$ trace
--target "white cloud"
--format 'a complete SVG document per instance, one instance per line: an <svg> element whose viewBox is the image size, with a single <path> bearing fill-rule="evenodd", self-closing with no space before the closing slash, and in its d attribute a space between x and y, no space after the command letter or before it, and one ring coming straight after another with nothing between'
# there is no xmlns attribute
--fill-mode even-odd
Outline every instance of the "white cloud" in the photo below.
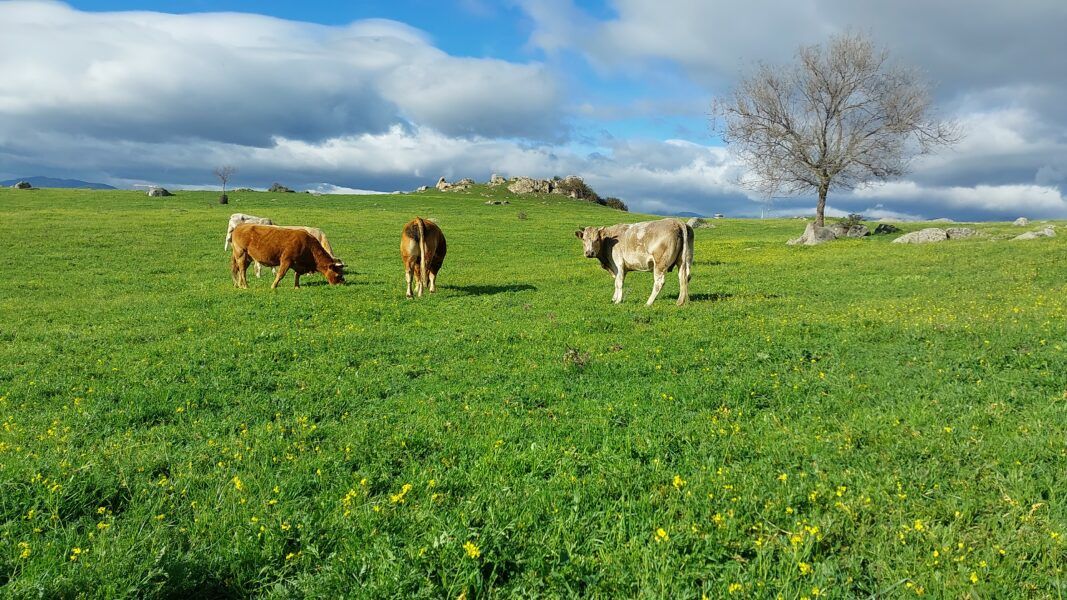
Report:
<svg viewBox="0 0 1067 600"><path fill-rule="evenodd" d="M541 65L451 56L432 46L424 34L404 24L383 20L360 21L339 28L238 13L169 14L149 12L80 12L60 3L15 1L0 3L0 72L4 73L4 85L0 90L0 140L32 130L50 130L109 139L158 140L192 138L266 146L275 135L312 141L341 135L383 131L404 119L453 135L514 136L556 140L562 133L560 99L556 79Z"/></svg>
<svg viewBox="0 0 1067 600"><path fill-rule="evenodd" d="M891 200L898 206L920 207L927 216L934 210L950 210L959 213L980 214L1005 216L1010 215L1036 217L1062 217L1067 215L1067 201L1058 188L1047 186L1018 184L1004 185L989 185L938 187L923 187L912 181L902 181L868 186L855 190L852 196L865 200Z"/></svg>

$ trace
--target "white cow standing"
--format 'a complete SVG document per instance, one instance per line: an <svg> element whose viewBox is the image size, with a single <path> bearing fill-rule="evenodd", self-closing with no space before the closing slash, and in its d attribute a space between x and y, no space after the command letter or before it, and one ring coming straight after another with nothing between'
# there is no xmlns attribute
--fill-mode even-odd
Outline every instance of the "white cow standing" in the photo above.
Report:
<svg viewBox="0 0 1067 600"><path fill-rule="evenodd" d="M575 232L576 237L582 240L586 258L598 258L602 267L614 275L615 289L612 301L617 304L622 302L624 277L628 271L654 271L654 285L646 305L652 305L662 288L666 273L678 267L680 290L677 303L680 307L688 301L688 284L692 274L694 230L686 224L674 219L654 221L617 225L606 227L589 227Z"/></svg>
<svg viewBox="0 0 1067 600"><path fill-rule="evenodd" d="M233 230L239 225L246 223L262 225L274 225L273 221L268 218L258 217L241 213L233 213L230 218L224 244L224 250L229 249L232 239ZM255 274L257 278L261 276L262 265L255 261Z"/></svg>

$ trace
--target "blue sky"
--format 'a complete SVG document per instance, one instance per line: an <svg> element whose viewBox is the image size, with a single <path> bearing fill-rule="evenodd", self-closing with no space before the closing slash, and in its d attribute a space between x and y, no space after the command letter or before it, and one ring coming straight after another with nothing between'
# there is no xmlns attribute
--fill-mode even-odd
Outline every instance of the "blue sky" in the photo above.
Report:
<svg viewBox="0 0 1067 600"><path fill-rule="evenodd" d="M1035 0L1014 6L992 0L976 0L964 16L952 4L907 0L882 6L837 0L717 2L702 0L507 0L320 2L0 1L0 69L7 83L0 91L0 179L38 174L101 181L123 186L154 182L178 187L210 185L213 166L233 162L238 185L264 187L276 179L301 188L408 189L446 177L581 175L604 195L620 196L637 210L662 213L691 212L759 216L769 201L737 185L745 170L712 132L707 118L713 96L728 92L741 74L759 62L786 63L800 44L820 43L843 31L862 31L932 81L940 115L961 122L967 137L952 150L916 160L908 176L888 184L830 196L832 214L860 211L873 217L983 219L1067 216L1067 108L1067 74L1057 58L1067 53L1067 2ZM812 198L777 199L768 207L783 214L811 213Z"/></svg>

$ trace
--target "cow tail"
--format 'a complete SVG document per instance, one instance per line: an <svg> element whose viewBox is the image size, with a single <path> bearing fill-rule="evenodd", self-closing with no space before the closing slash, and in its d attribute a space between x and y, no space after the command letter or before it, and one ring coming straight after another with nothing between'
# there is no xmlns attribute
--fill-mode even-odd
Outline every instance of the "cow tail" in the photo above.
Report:
<svg viewBox="0 0 1067 600"><path fill-rule="evenodd" d="M688 302L689 296L689 283L691 276L691 270L693 259L694 231L688 224L682 223L683 231L682 250L680 259L679 272L679 297L677 303L680 306Z"/></svg>
<svg viewBox="0 0 1067 600"><path fill-rule="evenodd" d="M427 248L426 246L424 220L420 217L416 218L419 237L420 255L420 284L422 290L426 290L428 283L428 277L426 260Z"/></svg>
<svg viewBox="0 0 1067 600"><path fill-rule="evenodd" d="M683 248L682 257L683 263L682 267L685 269L686 279L690 279L693 260L693 255L694 233L693 229L687 224L683 223Z"/></svg>

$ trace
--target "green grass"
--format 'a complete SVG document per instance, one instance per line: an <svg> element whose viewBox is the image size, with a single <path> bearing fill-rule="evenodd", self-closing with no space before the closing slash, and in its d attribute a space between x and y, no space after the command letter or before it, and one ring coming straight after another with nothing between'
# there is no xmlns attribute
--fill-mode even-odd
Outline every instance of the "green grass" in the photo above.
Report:
<svg viewBox="0 0 1067 600"><path fill-rule="evenodd" d="M691 305L676 308L677 279L670 277L655 307L645 307L652 275L630 274L623 305L611 306L612 279L582 254L575 227L646 218L556 197L511 199L508 206L484 206L485 187L469 193L347 197L234 192L227 207L205 191L156 200L134 192L0 191L0 597L232 597L702 597L1063 597L1067 513L1067 237L1023 242L968 240L921 246L890 244L891 235L800 249L783 244L802 231L802 222L725 220L697 232ZM268 276L234 290L222 241L231 211L322 227L349 268L348 285L330 287L317 274L293 290L291 275L272 293ZM439 220L450 248L435 296L405 301L398 247L401 225L415 214ZM1022 231L1007 225L978 225L995 236Z"/></svg>

